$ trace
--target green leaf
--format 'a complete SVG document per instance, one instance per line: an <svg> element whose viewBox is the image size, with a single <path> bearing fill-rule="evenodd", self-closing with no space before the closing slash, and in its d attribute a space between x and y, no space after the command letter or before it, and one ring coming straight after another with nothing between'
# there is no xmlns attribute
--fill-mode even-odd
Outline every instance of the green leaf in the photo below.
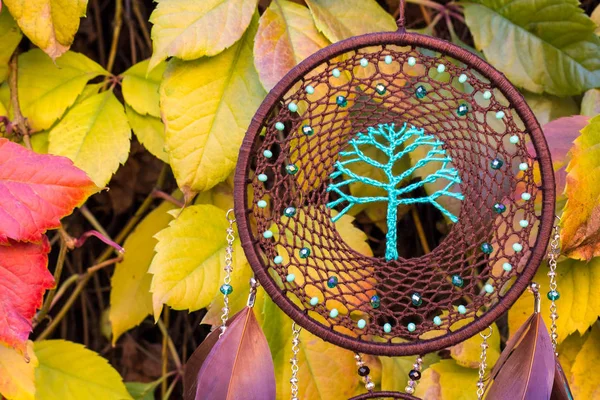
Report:
<svg viewBox="0 0 600 400"><path fill-rule="evenodd" d="M564 117L579 114L579 108L576 102L570 97L559 97L546 94L541 95L523 91L523 95L527 103L534 113L541 126L561 117Z"/></svg>
<svg viewBox="0 0 600 400"><path fill-rule="evenodd" d="M340 41L351 37L374 32L391 31L397 31L397 26L393 17L388 13L374 0L306 0L308 5L314 18L317 28L321 32L332 42Z"/></svg>
<svg viewBox="0 0 600 400"><path fill-rule="evenodd" d="M49 145L49 131L42 131L31 136L30 140L31 142L32 148L36 153L43 154L47 154Z"/></svg>
<svg viewBox="0 0 600 400"><path fill-rule="evenodd" d="M126 382L125 385L129 393L133 398L135 400L154 400L155 398L154 393L157 387L161 384L164 379L161 378L155 381L147 383L135 382Z"/></svg>
<svg viewBox="0 0 600 400"><path fill-rule="evenodd" d="M122 105L111 91L94 95L73 106L59 123L50 130L49 137L49 153L65 156L71 159L75 165L84 170L97 186L102 187L106 185L120 164L124 164L127 159L130 147L131 131Z"/></svg>
<svg viewBox="0 0 600 400"><path fill-rule="evenodd" d="M225 251L227 246L226 233L228 225L224 211L212 205L195 205L190 207L183 209L176 219L171 222L168 227L155 235L158 242L155 248L156 254L150 266L149 271L153 276L151 286L155 319L159 317L164 303L178 310L186 309L193 311L206 307L218 293L224 275ZM234 288L234 290L245 290L242 288Z"/></svg>
<svg viewBox="0 0 600 400"><path fill-rule="evenodd" d="M408 382L408 373L413 369L413 365L416 357L412 356L408 356L404 357L379 357L382 364L382 375L381 386L382 390L398 391L403 392ZM425 369L431 365L440 361L439 356L435 353L431 353L424 356L423 359L422 368Z"/></svg>
<svg viewBox="0 0 600 400"><path fill-rule="evenodd" d="M44 130L50 128L57 119L61 118L67 109L74 104L79 95L83 92L87 82L96 76L109 74L102 67L82 54L72 52L68 52L55 62L39 49L35 49L19 56L18 92L21 109L24 116L28 118L29 123L34 130Z"/></svg>
<svg viewBox="0 0 600 400"><path fill-rule="evenodd" d="M160 119L147 115L140 115L130 107L126 105L125 107L127 118L132 129L138 139L150 153L166 163L169 163L169 157L165 150L165 129L164 125Z"/></svg>
<svg viewBox="0 0 600 400"><path fill-rule="evenodd" d="M581 107L581 115L585 115L587 116L594 117L600 114L600 89L589 89L585 94L582 100Z"/></svg>
<svg viewBox="0 0 600 400"><path fill-rule="evenodd" d="M114 370L107 360L80 344L61 340L45 340L34 344L35 353L39 361L39 365L35 372L36 388L36 400L72 400L91 399L114 400L132 400L124 385L118 372Z"/></svg>
<svg viewBox="0 0 600 400"><path fill-rule="evenodd" d="M600 286L600 258L594 258L588 263L582 261L567 259L558 263L557 271L558 290L561 297L556 301L560 317L557 321L558 340L561 341L574 332L584 333L600 317L600 298L597 294ZM515 333L531 314L533 310L533 295L526 291L511 308L508 315L509 329L511 336ZM539 269L534 279L547 293L549 282L547 265L543 264ZM546 325L550 327L550 302L544 292L542 296L542 314Z"/></svg>
<svg viewBox="0 0 600 400"><path fill-rule="evenodd" d="M205 56L214 56L238 41L250 23L257 4L257 0L206 0L200 1L178 0L157 0L158 5L150 17L150 22L154 25L152 30L153 48L153 54L149 66L150 70L156 67L160 62L168 57L174 56L186 60L193 60Z"/></svg>
<svg viewBox="0 0 600 400"><path fill-rule="evenodd" d="M127 238L124 244L125 254L122 262L116 265L111 281L110 308L110 319L112 327L112 341L114 345L123 333L140 324L152 311L152 295L150 291L152 276L147 272L154 256L154 248L157 242L154 237L158 232L167 227L173 217L167 212L176 208L172 203L164 202L147 215Z"/></svg>
<svg viewBox="0 0 600 400"><path fill-rule="evenodd" d="M600 86L600 40L594 33L595 25L579 6L579 0L472 0L464 3L466 22L472 33L477 48L482 50L490 63L504 73L516 85L536 93L546 92L557 95L572 95L579 94L588 89Z"/></svg>
<svg viewBox="0 0 600 400"><path fill-rule="evenodd" d="M234 169L240 146L251 119L264 97L264 93L253 64L252 47L256 24L256 19L240 41L230 48L217 56L189 62L172 59L169 63L160 89L162 114L166 129L166 142L169 159L179 186L186 193L207 190L226 179Z"/></svg>
<svg viewBox="0 0 600 400"><path fill-rule="evenodd" d="M159 97L159 86L166 67L166 63L162 62L152 69L152 71L146 75L148 68L149 60L145 60L133 66L123 73L122 91L125 102L128 105L139 114L144 115L150 115L154 117L160 118Z"/></svg>
<svg viewBox="0 0 600 400"><path fill-rule="evenodd" d="M5 4L17 21L19 26L30 40L55 60L66 52L71 45L80 23L80 18L85 16L88 0L4 0Z"/></svg>
<svg viewBox="0 0 600 400"><path fill-rule="evenodd" d="M258 71L263 86L268 90L272 89L290 69L309 56L328 45L329 41L321 34L317 30L311 17L309 10L305 7L287 0L274 0L261 17L254 47L255 57L255 65Z"/></svg>
<svg viewBox="0 0 600 400"><path fill-rule="evenodd" d="M4 81L8 76L9 69L8 64L12 55L22 38L22 34L13 18L5 7L0 10L0 43L2 44L0 47L0 82Z"/></svg>

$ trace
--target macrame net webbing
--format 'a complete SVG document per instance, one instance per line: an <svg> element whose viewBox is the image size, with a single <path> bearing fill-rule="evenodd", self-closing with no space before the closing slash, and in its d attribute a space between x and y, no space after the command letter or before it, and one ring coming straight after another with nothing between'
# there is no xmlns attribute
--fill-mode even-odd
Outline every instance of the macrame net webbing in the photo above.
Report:
<svg viewBox="0 0 600 400"><path fill-rule="evenodd" d="M502 92L485 77L463 63L433 51L413 46L399 46L387 44L354 49L331 58L325 58L297 80L260 121L260 127L250 147L245 173L247 208L244 212L253 248L261 263L252 267L265 270L293 308L298 308L308 318L327 328L332 336L341 335L356 341L394 345L447 335L482 315L500 300L526 266L536 241L541 215L542 190L539 186L539 164L526 127ZM397 259L387 260L381 252L372 256L365 236L348 234L354 229L351 214L359 212L361 204L356 204L335 223L331 220L349 204L346 200L328 208L341 196L331 186L348 179L347 175L337 173L336 162L351 157L349 141L360 133L392 125L398 130L404 126L422 129L443 143L440 147L451 160L446 167L456 169L461 182L450 187L449 192L462 194L463 199L441 196L435 201L459 220L452 225L440 245L427 254L416 258L403 258L401 248ZM430 195L441 188L441 180L424 185L418 183L442 167L440 162L430 162L399 184L398 189L415 183ZM348 196L364 190L370 196L382 196L382 188L373 188L363 182L338 186ZM382 180L381 172L372 166L354 164L360 175ZM395 167L409 161L412 166L432 148L417 149ZM416 307L410 299L415 292L421 296L422 304ZM469 106L466 115L460 116L456 110L463 104ZM415 94L420 85L428 92L422 99ZM462 288L451 282L454 274L462 278ZM372 158L383 159L367 146L363 148ZM380 296L380 306L374 309L370 298ZM334 275L338 284L331 288L327 282ZM503 163L497 170L490 165L495 159ZM402 198L416 198L416 191L406 193ZM289 207L295 207L294 216L285 216ZM505 205L505 211L499 213L495 204ZM409 65L409 57L415 57L416 65ZM362 319L367 323L362 329L357 322ZM330 314L334 308L340 313L335 317ZM405 229L400 222L394 229Z"/></svg>

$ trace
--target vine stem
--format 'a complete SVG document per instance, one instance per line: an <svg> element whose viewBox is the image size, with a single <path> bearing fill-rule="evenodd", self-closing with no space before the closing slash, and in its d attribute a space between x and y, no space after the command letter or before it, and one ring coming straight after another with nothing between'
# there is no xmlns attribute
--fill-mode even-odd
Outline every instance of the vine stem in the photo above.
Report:
<svg viewBox="0 0 600 400"><path fill-rule="evenodd" d="M168 372L168 344L169 340L168 331L170 313L170 309L167 307L163 307L162 320L163 324L162 328L159 327L163 333L162 350L161 354L162 364L162 376L164 377ZM166 400L166 396L168 389L168 383L166 379L161 382L161 398Z"/></svg>
<svg viewBox="0 0 600 400"><path fill-rule="evenodd" d="M115 10L114 27L111 46L108 60L106 69L110 72L112 71L116 57L119 39L123 21L123 0L115 0Z"/></svg>
<svg viewBox="0 0 600 400"><path fill-rule="evenodd" d="M59 231L60 239L60 248L58 256L54 273L54 280L57 285L60 279L65 261L68 248L66 239L62 233L63 230ZM46 297L42 307L40 311L35 318L34 325L35 325L44 319L50 310L52 303L57 291L57 286L55 288L51 289Z"/></svg>
<svg viewBox="0 0 600 400"><path fill-rule="evenodd" d="M32 148L30 137L30 131L26 120L23 116L21 110L18 95L18 53L16 50L12 56L10 62L10 66L9 85L11 104L14 116L13 125L17 127L18 132L22 137L26 146L30 151Z"/></svg>

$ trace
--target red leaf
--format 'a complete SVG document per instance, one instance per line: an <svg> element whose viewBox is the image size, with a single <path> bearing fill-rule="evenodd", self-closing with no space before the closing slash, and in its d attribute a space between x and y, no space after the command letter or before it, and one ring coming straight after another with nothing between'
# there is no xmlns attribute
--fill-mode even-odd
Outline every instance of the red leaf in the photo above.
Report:
<svg viewBox="0 0 600 400"><path fill-rule="evenodd" d="M0 138L0 243L8 243L8 239L19 241L40 241L45 230L59 227L61 218L72 213L74 207L81 205L89 195L99 190L84 172L75 166L70 160L64 157L42 154L38 154L8 140Z"/></svg>
<svg viewBox="0 0 600 400"><path fill-rule="evenodd" d="M32 328L31 322L37 309L42 305L44 291L54 286L54 278L47 268L50 246L47 239L44 235L40 243L28 243L10 242L10 245L0 245L0 341L20 350L25 350L27 340Z"/></svg>

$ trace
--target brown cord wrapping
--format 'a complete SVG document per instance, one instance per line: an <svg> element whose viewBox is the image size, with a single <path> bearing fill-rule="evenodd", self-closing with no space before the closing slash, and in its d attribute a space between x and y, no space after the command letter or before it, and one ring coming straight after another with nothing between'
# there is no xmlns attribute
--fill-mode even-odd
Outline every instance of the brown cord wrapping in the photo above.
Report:
<svg viewBox="0 0 600 400"><path fill-rule="evenodd" d="M358 400L379 399L381 400L386 399L393 399L416 400L421 400L421 399L408 394L396 392L386 391L382 391L378 392L371 392L363 394L353 397L347 400Z"/></svg>
<svg viewBox="0 0 600 400"><path fill-rule="evenodd" d="M444 41L422 35L398 32L365 35L340 42L316 53L289 72L268 95L254 117L241 148L235 179L235 212L242 245L255 274L276 304L302 327L329 342L359 352L391 356L428 353L456 344L484 329L505 312L524 291L545 254L553 222L555 195L553 170L548 148L538 122L520 94L501 73L472 53ZM383 258L363 256L345 242L330 219L333 215L326 204L337 197L326 190L340 152L354 135L383 123L395 123L397 127L406 122L440 138L462 180L459 188L465 199L457 205L460 218L440 245L422 257L387 261ZM424 302L418 309L410 304L410 294L420 292ZM381 297L381 306L374 310L368 301L375 292ZM461 103L469 103L469 113L461 118L455 112ZM419 100L414 94L418 84L427 88L427 97ZM449 277L456 274L464 278L463 288L453 286ZM489 166L494 157L504 160L504 167L496 171ZM496 249L490 256L479 251L485 241ZM341 94L348 98L348 107L339 107L334 99ZM506 211L499 216L492 208L496 201L506 205ZM469 76L466 90L456 82L461 73ZM340 279L337 287L329 288L326 281L333 274ZM290 162L298 166L298 174L290 175L284 169ZM293 218L282 217L287 206L298 208ZM297 255L301 247L311 248L311 256L305 259ZM411 56L418 58L417 68L408 70L407 59ZM378 82L386 86L386 94L380 95L373 89ZM308 138L301 131L307 123L315 132ZM495 292L488 294L481 288L484 283L492 284ZM356 319L367 319L367 328L358 329ZM329 316L331 307L339 308L340 314L336 319ZM436 66L442 62L446 68L444 74L435 74ZM315 96L307 95L305 89L309 84L316 89ZM522 191L531 193L531 201L520 200ZM334 67L343 73L338 80L331 77ZM494 94L490 101L481 98L486 89ZM321 299L314 308L308 302L313 295ZM517 241L524 249L517 254L511 247ZM501 123L494 119L497 111L506 113ZM298 113L288 110L290 101L299 106ZM263 238L265 229L275 232L274 238ZM510 272L501 269L505 261L514 266ZM443 317L441 327L432 323L435 316ZM390 66L382 62L387 54L394 58ZM521 138L518 144L508 143L513 134ZM362 58L369 59L369 69L359 65ZM519 171L518 165L524 161L529 167L527 171ZM277 255L285 256L281 265L272 261ZM285 282L289 272L297 276L294 282ZM257 180L258 173L267 175L267 183ZM529 221L527 228L519 228L521 218ZM384 323L393 325L390 333L383 332ZM468 311L461 315L456 306L465 305ZM261 199L269 203L265 209L256 205ZM281 122L286 126L281 132L274 123ZM263 157L264 150L272 151L272 158ZM417 325L413 332L407 329L408 322ZM535 154L528 153L528 145L534 149ZM474 322L460 322L471 317Z"/></svg>

